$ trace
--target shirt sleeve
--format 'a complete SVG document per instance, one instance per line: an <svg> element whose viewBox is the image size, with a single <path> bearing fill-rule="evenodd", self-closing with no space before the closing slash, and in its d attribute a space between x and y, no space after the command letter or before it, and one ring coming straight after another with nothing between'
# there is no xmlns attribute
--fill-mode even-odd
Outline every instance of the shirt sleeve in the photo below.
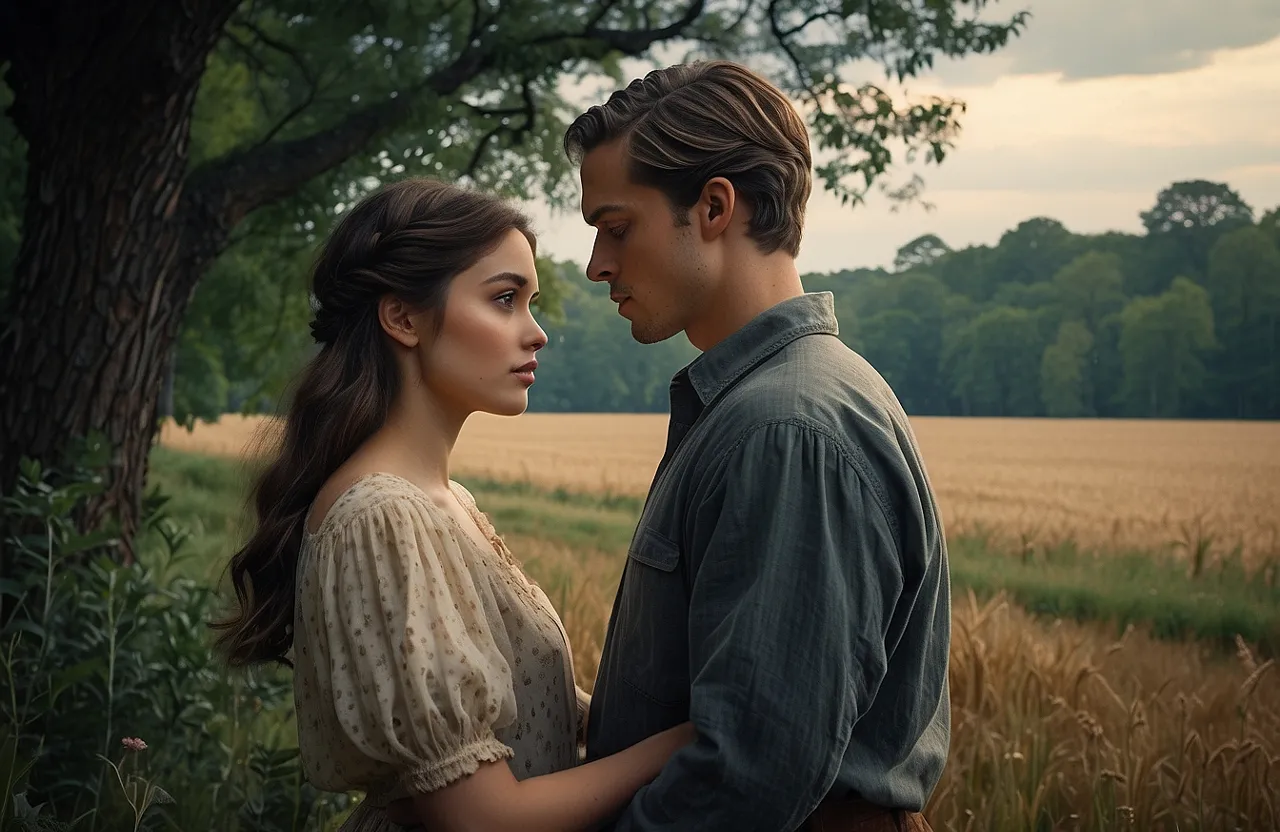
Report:
<svg viewBox="0 0 1280 832"><path fill-rule="evenodd" d="M859 473L837 441L815 429L787 422L755 428L697 489L686 548L695 563L689 608L690 715L699 739L676 754L655 780L640 790L619 819L617 830L736 829L795 830L816 807L834 783L855 722L866 709L886 671L886 625L902 586L902 570L892 528L876 488Z"/></svg>
<svg viewBox="0 0 1280 832"><path fill-rule="evenodd" d="M318 573L316 637L328 645L330 683L338 723L346 738L363 754L398 771L402 785L411 793L431 792L477 770L481 763L511 758L513 750L496 739L494 731L513 722L516 710L512 673L490 630L479 589L456 537L443 529L420 500L390 497L368 508L341 530L344 539L328 549L332 556Z"/></svg>

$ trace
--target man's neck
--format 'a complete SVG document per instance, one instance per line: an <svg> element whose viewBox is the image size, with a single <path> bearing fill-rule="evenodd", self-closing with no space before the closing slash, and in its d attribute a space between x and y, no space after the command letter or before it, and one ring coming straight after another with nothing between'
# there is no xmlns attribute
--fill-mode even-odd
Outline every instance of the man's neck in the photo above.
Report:
<svg viewBox="0 0 1280 832"><path fill-rule="evenodd" d="M804 291L794 258L783 256L756 257L738 267L730 267L700 319L686 328L686 336L695 347L704 353L769 309L786 300L802 295Z"/></svg>

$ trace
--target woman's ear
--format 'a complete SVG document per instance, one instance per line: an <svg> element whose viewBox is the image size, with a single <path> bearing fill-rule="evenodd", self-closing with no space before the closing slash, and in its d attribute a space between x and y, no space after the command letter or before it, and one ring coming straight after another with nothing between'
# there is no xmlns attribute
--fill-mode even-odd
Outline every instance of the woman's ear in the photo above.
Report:
<svg viewBox="0 0 1280 832"><path fill-rule="evenodd" d="M415 348L421 341L420 335L415 325L411 311L404 302L393 296L387 295L380 299L378 306L379 323L385 332L406 348Z"/></svg>

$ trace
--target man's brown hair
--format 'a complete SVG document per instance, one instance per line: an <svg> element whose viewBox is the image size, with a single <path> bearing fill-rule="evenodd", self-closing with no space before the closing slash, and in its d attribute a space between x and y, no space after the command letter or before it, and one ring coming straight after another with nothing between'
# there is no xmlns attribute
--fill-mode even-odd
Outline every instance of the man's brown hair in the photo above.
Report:
<svg viewBox="0 0 1280 832"><path fill-rule="evenodd" d="M765 254L781 249L796 257L799 251L805 208L811 189L811 155L806 125L782 91L750 69L728 60L677 65L652 72L612 94L604 104L591 107L571 124L564 139L565 151L575 163L595 148L618 139L625 140L632 182L661 190L671 203L678 222L687 222L687 209L696 203L706 182L715 177L727 178L752 211L749 234Z"/></svg>

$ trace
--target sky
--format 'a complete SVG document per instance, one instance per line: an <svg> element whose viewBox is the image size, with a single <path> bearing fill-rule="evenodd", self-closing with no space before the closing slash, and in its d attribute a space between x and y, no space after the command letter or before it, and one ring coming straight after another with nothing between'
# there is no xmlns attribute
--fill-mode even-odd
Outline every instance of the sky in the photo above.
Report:
<svg viewBox="0 0 1280 832"><path fill-rule="evenodd" d="M898 165L888 173L892 181L903 181L916 171L926 180L923 196L934 208L911 205L894 210L887 200L873 193L863 205L845 208L815 180L798 267L802 273L890 265L899 246L923 234L935 233L953 248L998 242L1001 234L1034 215L1055 218L1076 233L1142 230L1139 213L1152 205L1158 191L1177 180L1204 179L1228 183L1260 214L1280 204L1280 0L1038 0L1000 0L990 10L1006 17L1024 8L1032 14L1025 32L996 54L936 62L934 73L906 81L904 96L939 94L959 98L967 104L957 142L941 165ZM541 253L586 264L594 233L575 211L559 214L541 202L527 205L538 223ZM849 82L888 85L882 71L868 64L863 75L850 74Z"/></svg>

